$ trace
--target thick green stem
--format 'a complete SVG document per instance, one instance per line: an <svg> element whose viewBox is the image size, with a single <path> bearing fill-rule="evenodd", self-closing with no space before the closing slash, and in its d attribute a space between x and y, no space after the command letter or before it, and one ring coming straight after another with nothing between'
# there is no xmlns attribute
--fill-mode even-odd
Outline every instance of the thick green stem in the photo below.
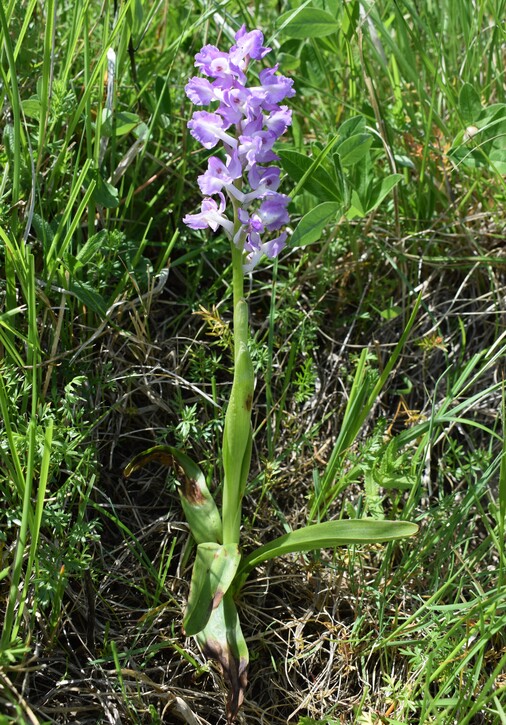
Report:
<svg viewBox="0 0 506 725"><path fill-rule="evenodd" d="M222 450L224 474L222 520L223 524L223 544L235 544L239 542L241 518L241 505L250 466L252 433L251 428L251 411L253 394L254 376L248 347L249 331L248 306L244 299L243 251L232 242L233 291L234 313L234 376L231 394L225 419L223 446ZM241 227L236 215L236 228Z"/></svg>
<svg viewBox="0 0 506 725"><path fill-rule="evenodd" d="M245 315L243 306L239 303L244 301L244 275L242 267L243 261L243 252L232 243L233 291L233 297L234 315L233 324L234 346L234 359L236 362L241 343L248 344L249 332L248 314Z"/></svg>

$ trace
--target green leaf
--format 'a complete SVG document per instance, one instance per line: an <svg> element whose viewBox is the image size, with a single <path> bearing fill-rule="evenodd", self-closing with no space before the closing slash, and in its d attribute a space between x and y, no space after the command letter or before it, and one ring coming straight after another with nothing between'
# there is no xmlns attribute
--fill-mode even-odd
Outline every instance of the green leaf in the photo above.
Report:
<svg viewBox="0 0 506 725"><path fill-rule="evenodd" d="M383 179L379 185L374 190L370 201L368 205L367 212L370 212L378 207L390 192L400 181L403 178L401 174L391 174Z"/></svg>
<svg viewBox="0 0 506 725"><path fill-rule="evenodd" d="M40 115L41 105L39 98L35 96L30 97L30 98L23 100L21 104L24 115L29 118L33 118L38 119Z"/></svg>
<svg viewBox="0 0 506 725"><path fill-rule="evenodd" d="M233 722L244 699L244 691L247 684L247 671L249 660L249 655L246 643L242 632L236 607L230 591L228 591L220 603L212 612L205 629L197 634L196 638L202 649L205 656L218 661L222 669L224 678L230 692L227 698L227 722Z"/></svg>
<svg viewBox="0 0 506 725"><path fill-rule="evenodd" d="M102 229L87 240L76 256L76 260L82 265L89 264L97 252L102 249L106 248L109 242L109 234L106 229Z"/></svg>
<svg viewBox="0 0 506 725"><path fill-rule="evenodd" d="M74 279L70 283L70 291L88 308L103 318L106 316L107 310L107 304L101 295L97 293L90 284L86 282Z"/></svg>
<svg viewBox="0 0 506 725"><path fill-rule="evenodd" d="M346 213L346 218L351 220L357 217L362 218L366 215L363 203L360 197L356 191L352 190L350 202L350 206Z"/></svg>
<svg viewBox="0 0 506 725"><path fill-rule="evenodd" d="M324 202L313 209L302 218L290 240L290 246L297 246L302 247L318 241L325 227L341 210L341 205L336 202Z"/></svg>
<svg viewBox="0 0 506 725"><path fill-rule="evenodd" d="M282 72L291 71L298 69L300 65L300 58L294 55L287 53L278 53L276 61L279 65Z"/></svg>
<svg viewBox="0 0 506 725"><path fill-rule="evenodd" d="M367 133L361 133L359 134L351 135L341 142L336 148L336 150L340 157L341 163L344 166L351 166L357 163L368 153L373 141L372 135Z"/></svg>
<svg viewBox="0 0 506 725"><path fill-rule="evenodd" d="M174 447L160 444L138 454L126 466L123 473L126 478L130 477L133 473L152 461L176 468L180 472L181 484L178 489L182 507L193 537L198 544L210 542L221 543L222 539L222 527L220 514L212 496L206 484L204 476L200 468L186 455Z"/></svg>
<svg viewBox="0 0 506 725"><path fill-rule="evenodd" d="M348 138L356 134L365 132L366 126L365 118L361 115L357 115L350 118L343 122L339 128L338 135L341 140Z"/></svg>
<svg viewBox="0 0 506 725"><path fill-rule="evenodd" d="M128 112L116 112L112 114L106 109L104 109L104 117L101 129L101 136L110 137L114 135L118 137L128 134L132 130L141 123L140 117L136 114Z"/></svg>
<svg viewBox="0 0 506 725"><path fill-rule="evenodd" d="M479 94L471 84L466 82L462 87L459 94L459 105L462 117L465 123L470 123L478 119L482 110L481 102Z"/></svg>
<svg viewBox="0 0 506 725"><path fill-rule="evenodd" d="M272 558L295 552L304 552L326 548L356 544L367 544L388 542L396 539L414 535L418 530L418 525L407 522L385 521L378 521L370 519L350 520L331 521L307 526L284 535L255 550L248 556L244 558L238 571L237 580L239 587L244 582L251 570L259 564Z"/></svg>
<svg viewBox="0 0 506 725"><path fill-rule="evenodd" d="M290 11L284 14L279 18L278 27L282 32L290 37L303 40L307 38L322 37L337 31L339 29L339 25L335 18L329 13L323 10L315 8L308 7L298 11Z"/></svg>
<svg viewBox="0 0 506 725"><path fill-rule="evenodd" d="M334 181L330 175L321 167L314 168L305 180L302 186L308 191L324 201L341 201L340 194ZM293 150L280 150L278 153L280 157L283 168L295 183L299 182L312 165L314 160L309 158L303 154Z"/></svg>
<svg viewBox="0 0 506 725"><path fill-rule="evenodd" d="M211 542L199 544L193 569L187 606L183 620L183 627L187 636L192 636L203 630L206 626L213 610L217 608L233 581L241 559L238 544L221 545Z"/></svg>
<svg viewBox="0 0 506 725"><path fill-rule="evenodd" d="M87 186L94 185L94 187L91 195L94 203L105 208L115 208L119 205L118 191L115 187L103 178L99 170L89 168L85 177Z"/></svg>

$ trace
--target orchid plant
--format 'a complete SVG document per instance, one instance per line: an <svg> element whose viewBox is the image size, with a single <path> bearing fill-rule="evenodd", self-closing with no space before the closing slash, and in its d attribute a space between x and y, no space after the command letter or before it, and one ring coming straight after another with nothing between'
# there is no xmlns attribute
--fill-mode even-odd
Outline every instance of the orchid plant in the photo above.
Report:
<svg viewBox="0 0 506 725"><path fill-rule="evenodd" d="M252 61L262 62L271 49L263 45L264 39L260 30L247 31L244 25L235 35L235 44L226 52L208 44L195 56L195 64L202 75L191 79L184 90L194 105L214 110L197 110L188 124L191 135L207 150L222 146L222 155L211 155L205 172L196 180L204 197L199 213L185 215L183 221L192 229L220 230L230 240L232 261L234 362L233 382L225 418L222 451L223 484L221 490L221 511L217 506L201 471L186 454L171 446L158 446L135 457L124 471L127 476L153 458L175 467L181 476L180 500L197 549L183 624L186 635L195 636L205 655L219 662L228 685L227 722L233 722L244 699L249 658L235 603L240 589L254 567L276 556L357 543L379 543L414 534L418 528L412 523L369 519L329 521L306 526L278 538L243 557L240 547L241 508L250 469L252 446L251 416L254 393L254 373L249 350L249 315L244 293L244 276L253 271L264 255L273 260L286 245L289 196L278 192L281 174L274 145L291 123L291 110L281 102L295 95L293 81L278 73L278 66L263 67L258 74L258 83L249 84Z"/></svg>

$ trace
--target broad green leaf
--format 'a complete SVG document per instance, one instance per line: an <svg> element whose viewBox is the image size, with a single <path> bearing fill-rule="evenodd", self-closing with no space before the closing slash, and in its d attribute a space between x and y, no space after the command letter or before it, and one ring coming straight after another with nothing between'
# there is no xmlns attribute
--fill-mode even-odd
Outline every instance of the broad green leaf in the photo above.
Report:
<svg viewBox="0 0 506 725"><path fill-rule="evenodd" d="M126 135L142 122L141 121L140 117L136 114L128 112L116 112L112 114L106 109L104 109L104 113L105 117L101 127L101 132L102 136L109 137L113 135L120 136Z"/></svg>
<svg viewBox="0 0 506 725"><path fill-rule="evenodd" d="M331 176L320 166L313 169L304 182L302 186L308 191L324 201L341 201L339 192L335 183ZM294 182L299 182L305 174L311 167L314 160L309 158L303 154L293 150L279 150L279 154L283 168Z"/></svg>
<svg viewBox="0 0 506 725"><path fill-rule="evenodd" d="M466 82L462 87L459 94L459 106L463 120L467 123L476 122L481 113L482 108L479 94L471 84Z"/></svg>
<svg viewBox="0 0 506 725"><path fill-rule="evenodd" d="M304 552L326 548L356 544L367 544L388 542L396 539L414 535L418 530L418 525L408 522L386 521L379 521L368 519L348 520L331 521L307 526L284 535L255 550L248 556L244 558L238 571L237 580L240 586L254 567L263 562L275 557L296 552Z"/></svg>
<svg viewBox="0 0 506 725"><path fill-rule="evenodd" d="M329 13L321 9L306 7L299 11L290 11L284 14L279 18L278 27L284 34L290 37L303 40L307 38L322 37L338 31L339 25L335 18Z"/></svg>
<svg viewBox="0 0 506 725"><path fill-rule="evenodd" d="M291 71L296 70L300 65L300 58L294 55L287 53L278 53L277 57L277 61L279 65L282 72Z"/></svg>
<svg viewBox="0 0 506 725"><path fill-rule="evenodd" d="M356 134L363 133L365 132L366 126L365 118L361 115L357 115L350 118L343 122L339 128L338 133L339 138L342 140L346 139Z"/></svg>
<svg viewBox="0 0 506 725"><path fill-rule="evenodd" d="M360 197L356 191L352 190L350 202L350 206L346 213L346 218L351 220L357 217L362 218L366 215L363 203Z"/></svg>
<svg viewBox="0 0 506 725"><path fill-rule="evenodd" d="M349 207L351 198L351 192L350 185L343 169L340 158L338 153L332 153L332 159L336 176L337 186L341 197L343 201L343 209L345 210Z"/></svg>
<svg viewBox="0 0 506 725"><path fill-rule="evenodd" d="M372 211L378 207L390 192L400 181L403 178L401 174L391 174L383 179L378 187L374 191L371 199L368 205L368 212Z"/></svg>
<svg viewBox="0 0 506 725"><path fill-rule="evenodd" d="M199 544L195 561L193 568L188 601L183 621L183 628L188 636L193 636L205 628L213 610L217 608L232 583L241 559L238 544L221 545L211 542Z"/></svg>
<svg viewBox="0 0 506 725"><path fill-rule="evenodd" d="M195 636L201 647L205 656L218 662L222 669L224 677L229 689L229 695L227 699L227 722L233 722L244 699L244 691L247 684L247 672L249 660L248 649L242 632L236 607L231 593L229 590L219 604L212 612L206 627Z"/></svg>
<svg viewBox="0 0 506 725"><path fill-rule="evenodd" d="M104 179L99 170L90 170L87 176L87 180L91 181L92 179L96 182L92 193L93 202L97 205L106 208L115 208L119 205L118 191L114 186Z"/></svg>
<svg viewBox="0 0 506 725"><path fill-rule="evenodd" d="M107 311L107 304L101 295L87 282L74 279L70 283L70 291L88 308L93 311L101 317L105 318Z"/></svg>
<svg viewBox="0 0 506 725"><path fill-rule="evenodd" d="M373 141L372 135L367 133L362 133L349 136L336 147L336 150L339 155L342 166L351 166L357 163L368 153Z"/></svg>
<svg viewBox="0 0 506 725"><path fill-rule="evenodd" d="M23 100L21 104L23 112L26 117L31 118L38 119L40 115L41 105L39 98L36 96L32 96L31 98Z"/></svg>
<svg viewBox="0 0 506 725"><path fill-rule="evenodd" d="M49 248L54 239L55 231L51 223L50 223L44 218L36 212L33 214L32 223L33 227L37 235L38 240L42 243L44 250L50 249Z"/></svg>
<svg viewBox="0 0 506 725"><path fill-rule="evenodd" d="M174 447L166 445L159 445L151 448L135 456L124 469L124 475L127 479L136 471L152 461L176 468L180 474L181 484L178 489L182 507L193 537L198 544L210 542L221 543L222 539L222 532L221 517L213 498L206 484L204 476L201 470L190 458Z"/></svg>
<svg viewBox="0 0 506 725"><path fill-rule="evenodd" d="M87 240L76 256L76 259L83 265L90 263L93 258L98 251L105 248L108 243L109 235L106 229L102 229Z"/></svg>
<svg viewBox="0 0 506 725"><path fill-rule="evenodd" d="M336 202L324 202L313 209L302 218L290 240L290 246L297 246L301 247L318 241L325 227L341 210L341 205Z"/></svg>

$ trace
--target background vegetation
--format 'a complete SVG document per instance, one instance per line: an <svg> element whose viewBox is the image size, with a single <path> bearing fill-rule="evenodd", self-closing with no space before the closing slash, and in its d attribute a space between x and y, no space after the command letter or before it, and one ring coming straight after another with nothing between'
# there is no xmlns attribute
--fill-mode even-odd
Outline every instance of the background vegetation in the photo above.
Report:
<svg viewBox="0 0 506 725"><path fill-rule="evenodd" d="M249 486L243 535L246 548L311 519L370 516L414 520L421 526L416 541L271 561L246 585L240 606L252 660L243 723L506 723L506 604L505 557L506 469L502 423L505 334L504 176L506 165L504 0L352 0L191 2L4 0L0 5L1 62L0 221L0 460L0 606L3 622L0 644L0 723L223 723L224 687L219 673L181 633L182 608L187 595L192 551L172 477L155 463L126 482L121 473L132 454L159 442L178 445L201 463L213 488L220 487L219 441L230 381L230 285L227 241L186 229L180 219L198 205L196 179L207 158L185 129L192 110L183 92L197 51L206 42L228 45L242 23L262 29L284 73L295 79L294 124L282 148L285 193L293 192L293 224L320 204L321 239L305 246L293 244L279 260L254 272L250 294L257 375L254 468ZM301 153L315 162L307 175Z"/></svg>

